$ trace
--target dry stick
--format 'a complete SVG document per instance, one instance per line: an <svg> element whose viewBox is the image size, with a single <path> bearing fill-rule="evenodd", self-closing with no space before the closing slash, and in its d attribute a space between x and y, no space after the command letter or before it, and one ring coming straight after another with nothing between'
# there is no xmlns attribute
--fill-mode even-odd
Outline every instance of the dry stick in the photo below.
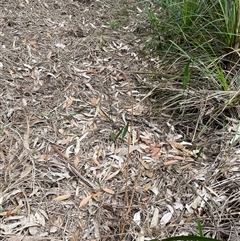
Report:
<svg viewBox="0 0 240 241"><path fill-rule="evenodd" d="M68 162L69 160L69 158L63 153L53 144L51 144L52 148L62 157L63 157L62 161L65 165L67 169L79 179L80 179L79 182L81 181L81 183L82 183L93 189L97 190L98 187L89 180L80 174L75 167L74 167Z"/></svg>
<svg viewBox="0 0 240 241"><path fill-rule="evenodd" d="M136 179L135 178L134 186L132 192L130 201L127 212L127 216L128 216L131 210L132 205L135 192L137 184L142 174L142 169L141 169Z"/></svg>
<svg viewBox="0 0 240 241"><path fill-rule="evenodd" d="M123 240L123 236L125 227L126 225L126 221L128 218L128 214L130 213L131 209L132 201L134 194L134 188L132 192L130 204L127 211L125 209L126 206L129 206L127 205L128 195L128 188L129 170L130 152L131 139L133 126L133 97L130 84L130 80L123 71L115 69L124 75L124 77L128 82L128 87L131 94L131 115L130 126L130 130L128 138L128 149L127 156L125 164L125 188L123 205L122 214L123 214L122 217L120 224L120 240Z"/></svg>

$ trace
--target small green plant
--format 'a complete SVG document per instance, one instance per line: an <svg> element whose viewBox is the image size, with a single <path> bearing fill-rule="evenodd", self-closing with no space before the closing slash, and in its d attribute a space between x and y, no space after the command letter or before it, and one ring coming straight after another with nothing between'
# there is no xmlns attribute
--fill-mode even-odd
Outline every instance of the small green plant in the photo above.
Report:
<svg viewBox="0 0 240 241"><path fill-rule="evenodd" d="M172 237L164 239L161 240L164 241L186 241L184 240L193 241L221 241L221 240L205 237L203 235L202 227L200 222L198 219L197 223L199 234L199 236L180 236ZM157 239L151 239L153 240L149 240L152 241L160 241Z"/></svg>
<svg viewBox="0 0 240 241"><path fill-rule="evenodd" d="M110 138L112 141L116 141L119 137L123 139L124 139L128 131L129 127L129 123L127 121L127 123L121 130L116 133L112 132L110 134ZM113 121L109 115L101 108L100 109L101 111L108 120L112 123L113 123Z"/></svg>
<svg viewBox="0 0 240 241"><path fill-rule="evenodd" d="M112 21L114 22L111 22L108 24L110 28L115 29L119 28L122 24L123 23L116 21Z"/></svg>
<svg viewBox="0 0 240 241"><path fill-rule="evenodd" d="M127 123L120 131L116 133L112 132L110 134L110 138L112 141L116 141L120 136L123 140L126 135L128 131L129 125L129 123Z"/></svg>
<svg viewBox="0 0 240 241"><path fill-rule="evenodd" d="M225 24L223 26L223 30L225 34L226 38L226 45L232 48L236 48L239 44L240 38L239 39L240 21L240 1L238 0L227 1L225 0L219 0L219 4L221 9L221 12L219 12L220 16L220 20L222 18Z"/></svg>

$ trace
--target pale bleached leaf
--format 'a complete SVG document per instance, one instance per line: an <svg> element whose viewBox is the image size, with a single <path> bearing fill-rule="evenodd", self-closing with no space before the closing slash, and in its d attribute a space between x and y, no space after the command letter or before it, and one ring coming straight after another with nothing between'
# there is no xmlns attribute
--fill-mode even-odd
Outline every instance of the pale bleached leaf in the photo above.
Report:
<svg viewBox="0 0 240 241"><path fill-rule="evenodd" d="M14 109L13 108L9 108L8 110L7 117L9 118L13 115L14 111Z"/></svg>
<svg viewBox="0 0 240 241"><path fill-rule="evenodd" d="M23 136L23 144L24 148L30 151L28 140L29 140L29 135L25 133Z"/></svg>
<svg viewBox="0 0 240 241"><path fill-rule="evenodd" d="M54 45L58 48L64 49L66 46L66 45L61 43L57 43Z"/></svg>
<svg viewBox="0 0 240 241"><path fill-rule="evenodd" d="M39 208L38 211L39 212L45 217L45 219L49 220L49 218L47 212L43 209Z"/></svg>
<svg viewBox="0 0 240 241"><path fill-rule="evenodd" d="M174 213L174 208L173 210L172 206L167 204L168 209L169 209L172 214Z"/></svg>
<svg viewBox="0 0 240 241"><path fill-rule="evenodd" d="M37 212L36 212L34 216L35 216L34 219L35 217L35 221L38 225L39 224L44 227L45 225L45 219L43 215L41 213Z"/></svg>
<svg viewBox="0 0 240 241"><path fill-rule="evenodd" d="M7 240L8 241L23 241L23 238L26 236L22 235L18 235L14 236L10 236Z"/></svg>
<svg viewBox="0 0 240 241"><path fill-rule="evenodd" d="M141 211L139 211L135 213L133 218L134 222L138 225L140 225L141 221Z"/></svg>
<svg viewBox="0 0 240 241"><path fill-rule="evenodd" d="M49 237L34 236L18 235L14 236L12 236L7 239L6 241L45 241L56 240L51 238L52 237L47 238Z"/></svg>
<svg viewBox="0 0 240 241"><path fill-rule="evenodd" d="M108 176L105 180L106 180L106 181L111 179L117 175L120 171L121 170L118 170Z"/></svg>
<svg viewBox="0 0 240 241"><path fill-rule="evenodd" d="M184 141L183 141L179 143L182 145L187 146L192 146L192 143Z"/></svg>
<svg viewBox="0 0 240 241"><path fill-rule="evenodd" d="M138 139L138 135L137 131L133 129L132 132L132 145L135 145L137 143Z"/></svg>
<svg viewBox="0 0 240 241"><path fill-rule="evenodd" d="M30 173L31 173L33 166L32 165L28 165L21 173L20 177L22 178L26 176Z"/></svg>
<svg viewBox="0 0 240 241"><path fill-rule="evenodd" d="M136 241L144 241L145 240L144 233L144 229L141 228L140 232L137 234L137 238ZM147 239L146 238L146 240L147 240Z"/></svg>
<svg viewBox="0 0 240 241"><path fill-rule="evenodd" d="M74 154L77 155L79 153L80 149L80 138L78 137L74 138L76 139L76 145L74 149Z"/></svg>
<svg viewBox="0 0 240 241"><path fill-rule="evenodd" d="M133 145L135 146L131 145L128 149L128 147L124 148L121 148L119 154L120 156L124 156L128 154L128 152L131 153L136 150L139 150L141 148L137 145Z"/></svg>
<svg viewBox="0 0 240 241"><path fill-rule="evenodd" d="M22 98L22 103L25 108L27 105L27 100L24 98Z"/></svg>
<svg viewBox="0 0 240 241"><path fill-rule="evenodd" d="M59 142L63 145L65 145L71 142L73 137L71 136L69 136L67 137L60 141L62 142Z"/></svg>
<svg viewBox="0 0 240 241"><path fill-rule="evenodd" d="M34 227L29 227L28 230L29 234L32 234L30 235L35 236L39 233L40 229L41 228L37 227L33 226Z"/></svg>
<svg viewBox="0 0 240 241"><path fill-rule="evenodd" d="M161 226L162 225L166 225L171 219L173 214L171 212L167 212L169 213L164 214L160 221Z"/></svg>
<svg viewBox="0 0 240 241"><path fill-rule="evenodd" d="M65 155L67 156L68 160L69 158L72 153L71 148L72 150L73 145L70 145L66 150Z"/></svg>
<svg viewBox="0 0 240 241"><path fill-rule="evenodd" d="M159 215L159 209L157 208L155 208L153 214L152 220L151 221L150 228L153 228L157 226L158 225Z"/></svg>
<svg viewBox="0 0 240 241"><path fill-rule="evenodd" d="M191 207L191 205L186 204L185 207L189 214L193 214L194 212L194 211Z"/></svg>
<svg viewBox="0 0 240 241"><path fill-rule="evenodd" d="M50 179L54 181L58 181L64 179L69 179L71 177L67 171L65 172L49 172L49 174L47 175ZM56 177L58 178L55 178Z"/></svg>
<svg viewBox="0 0 240 241"><path fill-rule="evenodd" d="M198 205L200 204L202 199L201 200L201 196L197 196L191 204L191 206L193 209L197 209Z"/></svg>
<svg viewBox="0 0 240 241"><path fill-rule="evenodd" d="M159 191L157 187L155 186L153 186L150 190L157 196L159 193Z"/></svg>
<svg viewBox="0 0 240 241"><path fill-rule="evenodd" d="M51 226L49 232L52 233L56 233L59 229L59 228L55 226Z"/></svg>
<svg viewBox="0 0 240 241"><path fill-rule="evenodd" d="M89 132L84 133L79 139L79 143L80 142L87 136Z"/></svg>
<svg viewBox="0 0 240 241"><path fill-rule="evenodd" d="M115 155L110 155L110 158L112 158L118 161L119 166L121 166L124 161L122 157Z"/></svg>
<svg viewBox="0 0 240 241"><path fill-rule="evenodd" d="M174 204L174 207L176 210L180 209L178 210L183 210L184 206L183 205L180 201L176 201Z"/></svg>

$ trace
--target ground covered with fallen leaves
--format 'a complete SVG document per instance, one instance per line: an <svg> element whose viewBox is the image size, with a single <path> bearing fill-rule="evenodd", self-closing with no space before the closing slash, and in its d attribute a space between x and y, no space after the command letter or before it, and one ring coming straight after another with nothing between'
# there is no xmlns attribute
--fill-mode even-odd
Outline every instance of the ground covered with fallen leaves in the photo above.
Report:
<svg viewBox="0 0 240 241"><path fill-rule="evenodd" d="M85 0L54 1L50 0L0 1L0 112L0 240L16 241L53 240L136 240L140 241L179 235L198 235L196 220L201 221L205 235L225 240L240 240L240 223L239 152L237 148L230 145L232 130L237 127L237 122L232 121L232 126L227 126L225 132L213 128L210 136L204 138L195 146L184 137L189 135L187 129L178 128L180 124L169 115L152 110L153 106L147 95L158 83L150 82L150 77L146 73L157 70L161 61L140 54L145 40L138 35L147 25L140 3L135 1ZM205 147L204 152L198 155L200 145Z"/></svg>

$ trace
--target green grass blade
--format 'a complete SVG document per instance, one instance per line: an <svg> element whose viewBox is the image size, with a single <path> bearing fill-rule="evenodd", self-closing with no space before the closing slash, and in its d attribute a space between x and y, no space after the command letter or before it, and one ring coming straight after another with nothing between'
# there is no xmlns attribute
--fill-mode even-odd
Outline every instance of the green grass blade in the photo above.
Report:
<svg viewBox="0 0 240 241"><path fill-rule="evenodd" d="M197 156L198 158L202 157L203 149L203 148L202 146L197 154Z"/></svg>
<svg viewBox="0 0 240 241"><path fill-rule="evenodd" d="M201 222L198 220L197 219L197 224L199 232L199 236L202 237L203 237L203 234Z"/></svg>
<svg viewBox="0 0 240 241"><path fill-rule="evenodd" d="M121 134L123 130L123 127L117 134L115 137L115 139L116 141Z"/></svg>
<svg viewBox="0 0 240 241"><path fill-rule="evenodd" d="M164 239L161 241L182 241L186 240L191 241L222 241L220 240L214 239L205 237L193 236L180 236L176 237L173 237Z"/></svg>
<svg viewBox="0 0 240 241"><path fill-rule="evenodd" d="M124 139L124 138L126 135L128 131L129 125L129 121L126 126L122 129L121 134L122 139Z"/></svg>
<svg viewBox="0 0 240 241"><path fill-rule="evenodd" d="M214 239L205 237L193 236L176 236L178 237L173 237L160 240L163 241L186 241L184 240L193 241L221 241L223 240ZM161 241L157 239L151 239L153 240L149 240L152 241Z"/></svg>
<svg viewBox="0 0 240 241"><path fill-rule="evenodd" d="M113 132L110 133L110 139L113 141L115 141L121 136L122 139L125 137L128 131L129 123L128 123L116 134Z"/></svg>

